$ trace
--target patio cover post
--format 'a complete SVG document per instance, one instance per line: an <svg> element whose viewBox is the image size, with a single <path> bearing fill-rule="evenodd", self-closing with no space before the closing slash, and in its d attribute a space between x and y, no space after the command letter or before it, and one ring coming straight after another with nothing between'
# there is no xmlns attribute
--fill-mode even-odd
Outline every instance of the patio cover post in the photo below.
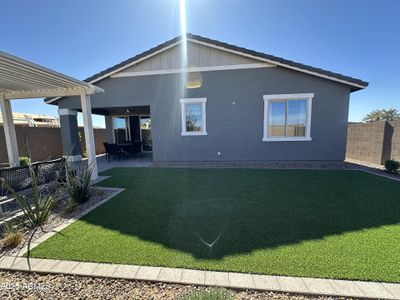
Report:
<svg viewBox="0 0 400 300"><path fill-rule="evenodd" d="M11 103L9 99L4 99L4 95L0 92L0 104L3 120L3 125L5 136L8 159L10 167L19 166L19 157L17 141L15 128L13 120L13 116L12 112Z"/></svg>
<svg viewBox="0 0 400 300"><path fill-rule="evenodd" d="M90 97L86 92L81 92L81 104L83 117L86 148L88 159L88 164L92 169L92 180L98 179L98 174L96 156L94 137L91 106Z"/></svg>

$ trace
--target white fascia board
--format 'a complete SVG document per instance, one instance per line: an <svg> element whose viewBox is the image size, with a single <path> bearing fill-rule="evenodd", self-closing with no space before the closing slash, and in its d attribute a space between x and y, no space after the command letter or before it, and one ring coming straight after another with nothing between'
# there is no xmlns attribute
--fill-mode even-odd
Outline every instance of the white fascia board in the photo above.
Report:
<svg viewBox="0 0 400 300"><path fill-rule="evenodd" d="M245 56L253 59L266 62L272 64L287 68L312 75L323 78L342 83L352 86L360 88L364 88L368 87L354 83L326 75L320 73L314 72L296 67L269 59L263 58L238 51L233 50L223 47L203 42L195 40L196 39L186 39L191 42L207 46L217 49L222 50L233 53L239 55Z"/></svg>

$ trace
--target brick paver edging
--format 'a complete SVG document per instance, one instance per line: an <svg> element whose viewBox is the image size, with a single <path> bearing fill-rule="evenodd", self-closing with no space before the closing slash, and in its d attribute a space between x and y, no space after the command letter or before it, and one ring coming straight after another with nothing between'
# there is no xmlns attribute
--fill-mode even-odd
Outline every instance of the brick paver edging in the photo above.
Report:
<svg viewBox="0 0 400 300"><path fill-rule="evenodd" d="M349 297L379 299L400 299L400 284L358 281L294 277L263 275L243 273L207 271L176 268L156 267L83 262L47 259L40 259L32 258L28 260L23 257L27 249L23 248L18 254L11 256L5 256L0 259L0 269L4 270L62 274L102 277L121 279L155 281L161 282L225 287L230 288L247 289L306 294ZM32 249L44 241L120 193L124 188L106 188L115 192L112 194L53 231L45 234L31 244Z"/></svg>
<svg viewBox="0 0 400 300"><path fill-rule="evenodd" d="M42 273L49 273L113 278L117 279L140 280L160 282L224 287L228 288L247 289L317 295L380 299L400 299L400 284L372 282L294 277L262 275L242 273L208 271L174 268L97 263L30 258L29 265L27 259L22 257L7 256L0 259L0 269L6 270Z"/></svg>

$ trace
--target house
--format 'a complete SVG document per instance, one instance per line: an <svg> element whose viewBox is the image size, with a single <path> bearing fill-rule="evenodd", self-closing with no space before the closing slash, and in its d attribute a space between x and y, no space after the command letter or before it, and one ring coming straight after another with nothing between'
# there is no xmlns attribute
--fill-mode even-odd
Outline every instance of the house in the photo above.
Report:
<svg viewBox="0 0 400 300"><path fill-rule="evenodd" d="M104 93L91 95L92 113L105 115L108 143L124 143L141 140L144 144L143 151L152 151L154 161L270 161L307 160L342 161L345 157L349 99L350 93L366 88L368 83L361 80L236 46L188 33L185 37L177 37L88 78L84 81L104 89ZM74 159L80 159L76 113L82 109L79 97L45 98L48 104L58 105L63 137L64 153L72 153ZM151 133L147 124L151 124Z"/></svg>
<svg viewBox="0 0 400 300"><path fill-rule="evenodd" d="M15 125L30 127L60 127L59 119L55 117L47 115L42 114L22 113L16 112L12 113L13 117L13 121ZM3 118L0 114L0 125L4 124L3 123Z"/></svg>

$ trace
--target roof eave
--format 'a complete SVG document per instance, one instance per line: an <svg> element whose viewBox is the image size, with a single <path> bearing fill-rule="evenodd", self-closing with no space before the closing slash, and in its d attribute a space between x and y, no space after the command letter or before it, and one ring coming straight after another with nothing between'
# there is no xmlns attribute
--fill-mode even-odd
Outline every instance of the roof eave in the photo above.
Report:
<svg viewBox="0 0 400 300"><path fill-rule="evenodd" d="M302 64L278 57L237 46L225 43L200 36L188 33L186 38L190 41L207 44L213 47L220 48L244 54L251 56L255 59L262 60L286 68L320 77L346 85L350 87L350 92L355 92L368 87L369 83L356 78L325 70ZM183 37L179 36L161 44L124 61L85 79L84 81L93 84L103 79L108 77L112 74L130 66L147 57L155 54L181 42L182 38ZM59 98L44 99L47 104L55 104L54 102L62 98L63 97L57 97Z"/></svg>

